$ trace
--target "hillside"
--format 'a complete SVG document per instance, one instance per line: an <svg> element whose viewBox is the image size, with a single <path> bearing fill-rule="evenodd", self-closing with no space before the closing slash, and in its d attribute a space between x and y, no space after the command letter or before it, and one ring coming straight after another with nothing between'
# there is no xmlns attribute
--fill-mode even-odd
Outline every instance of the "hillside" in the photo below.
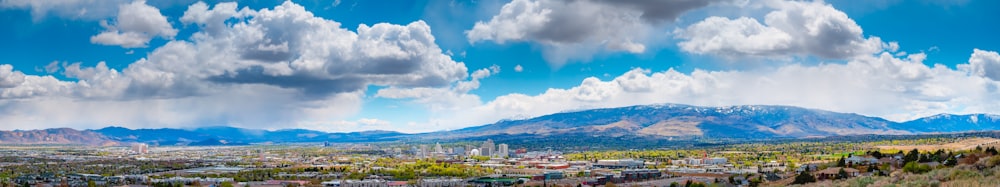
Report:
<svg viewBox="0 0 1000 187"><path fill-rule="evenodd" d="M119 127L108 127L95 130L79 131L71 129L57 129L22 131L3 131L0 135L0 144L77 144L98 145L113 142L142 142L157 145L182 145L219 144L211 142L223 142L230 145L261 143L324 142L377 142L407 140L427 141L434 140L475 140L487 138L516 137L529 140L543 140L558 141L584 137L603 137L626 141L693 140L758 140L776 138L801 138L872 134L912 134L945 133L1000 130L1000 116L985 114L958 115L942 114L900 123L886 120L881 118L788 106L753 105L720 107L707 107L673 104L662 104L586 110L552 114L524 120L505 120L490 124L449 131L413 134L408 134L390 131L374 131L339 133L331 133L302 129L264 130L217 126L192 129L131 129Z"/></svg>
<svg viewBox="0 0 1000 187"><path fill-rule="evenodd" d="M943 114L939 114L937 115L931 116L893 125L893 128L903 130L914 132L923 133L948 132L986 131L991 130L996 130L1000 129L1000 115L984 114L969 114L965 115Z"/></svg>
<svg viewBox="0 0 1000 187"><path fill-rule="evenodd" d="M760 105L721 107L705 107L669 104L667 105L650 105L590 110L553 114L525 120L510 120L482 126L473 127L446 132L430 133L429 137L455 138L509 134L554 135L572 133L583 133L598 136L613 136L684 137L732 138L745 139L780 137L790 137L794 138L822 136L869 134L907 134L911 132L891 128L894 122L874 117L785 106L764 106Z"/></svg>
<svg viewBox="0 0 1000 187"><path fill-rule="evenodd" d="M0 144L75 144L99 146L117 145L117 142L111 140L99 133L88 131L81 131L68 128L57 128L59 129L31 130L0 131Z"/></svg>

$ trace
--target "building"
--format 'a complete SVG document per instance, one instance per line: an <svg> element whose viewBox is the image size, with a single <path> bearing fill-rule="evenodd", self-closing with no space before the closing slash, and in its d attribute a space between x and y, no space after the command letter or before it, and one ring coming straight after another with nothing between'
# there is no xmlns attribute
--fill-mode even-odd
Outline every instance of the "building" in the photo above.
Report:
<svg viewBox="0 0 1000 187"><path fill-rule="evenodd" d="M477 149L472 149L469 154L469 156L480 156L481 154L479 150Z"/></svg>
<svg viewBox="0 0 1000 187"><path fill-rule="evenodd" d="M846 172L848 176L847 175L848 178L852 177L856 177L860 175L860 174L859 170L851 168L833 167L815 172L814 173L814 174L818 180L836 179L836 178L839 173L840 169L842 169Z"/></svg>
<svg viewBox="0 0 1000 187"><path fill-rule="evenodd" d="M435 153L440 153L438 154L444 153L444 151L441 145L439 144L441 143L436 143L434 150Z"/></svg>
<svg viewBox="0 0 1000 187"><path fill-rule="evenodd" d="M459 155L463 155L463 156L467 154L465 147L454 147L453 150L454 150L453 153Z"/></svg>
<svg viewBox="0 0 1000 187"><path fill-rule="evenodd" d="M429 152L428 147L427 145L420 145L419 147L419 151L418 156L421 157L427 157L429 156Z"/></svg>
<svg viewBox="0 0 1000 187"><path fill-rule="evenodd" d="M493 155L495 151L495 147L496 147L494 143L491 139L489 139L483 143L479 150L481 155L486 156L493 156Z"/></svg>
<svg viewBox="0 0 1000 187"><path fill-rule="evenodd" d="M624 159L620 160L597 160L599 161L592 166L596 168L617 169L640 169L645 167L645 163L641 160L629 159Z"/></svg>
<svg viewBox="0 0 1000 187"><path fill-rule="evenodd" d="M509 153L508 144L499 144L497 153L498 157L504 157L509 156Z"/></svg>
<svg viewBox="0 0 1000 187"><path fill-rule="evenodd" d="M853 165L863 164L878 163L879 163L879 159L877 159L873 157L864 157L853 155L850 157L845 159L845 163Z"/></svg>
<svg viewBox="0 0 1000 187"><path fill-rule="evenodd" d="M702 164L711 165L724 165L727 163L727 159L722 157L713 157L715 158L710 158L704 159L704 163Z"/></svg>
<svg viewBox="0 0 1000 187"><path fill-rule="evenodd" d="M416 185L414 186L429 187L445 187L462 186L466 186L467 184L466 180L460 179L420 179L422 180L418 180Z"/></svg>
<svg viewBox="0 0 1000 187"><path fill-rule="evenodd" d="M143 143L134 143L136 144L132 144L131 151L137 154L144 154L148 153L148 145Z"/></svg>

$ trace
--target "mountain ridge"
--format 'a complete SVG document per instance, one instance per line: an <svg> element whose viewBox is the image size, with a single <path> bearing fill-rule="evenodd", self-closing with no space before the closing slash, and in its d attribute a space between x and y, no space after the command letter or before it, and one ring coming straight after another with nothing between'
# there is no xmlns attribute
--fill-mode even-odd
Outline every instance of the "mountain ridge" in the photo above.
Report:
<svg viewBox="0 0 1000 187"><path fill-rule="evenodd" d="M876 117L791 106L771 105L745 105L709 107L667 103L667 104L640 105L612 108L605 108L555 113L532 118L500 120L494 123L453 130L410 134L383 130L332 133L303 129L260 130L223 126L214 126L186 129L161 128L157 129L132 129L113 126L89 130L75 130L67 128L28 130L0 131L0 144L62 144L111 145L134 142L148 143L156 145L214 145L218 144L239 145L259 143L334 142L370 142L412 140L445 140L510 135L529 137L560 136L618 137L663 138L695 138L742 139L797 138L872 134L918 134L1000 130L1000 115L988 114L940 114L903 122L896 122Z"/></svg>

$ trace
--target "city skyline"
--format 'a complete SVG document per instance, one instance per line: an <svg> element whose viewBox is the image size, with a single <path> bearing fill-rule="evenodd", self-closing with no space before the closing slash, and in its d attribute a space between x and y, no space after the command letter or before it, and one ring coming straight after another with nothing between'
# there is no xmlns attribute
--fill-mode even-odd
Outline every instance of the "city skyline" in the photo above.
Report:
<svg viewBox="0 0 1000 187"><path fill-rule="evenodd" d="M1 130L58 128L95 129L110 126L134 128L187 128L227 126L255 129L308 129L329 132L388 130L412 133L448 130L487 124L506 119L521 119L567 111L669 103L705 106L757 105L784 105L874 116L900 122L938 114L1000 113L1000 69L999 26L990 23L999 13L990 9L1000 1L879 1L861 4L851 1L787 1L783 0L630 2L522 0L506 1L406 1L389 5L367 1L292 1L270 0L249 2L122 0L93 3L73 1L54 3L8 0L0 2L0 18L7 24L0 32L0 114Z"/></svg>

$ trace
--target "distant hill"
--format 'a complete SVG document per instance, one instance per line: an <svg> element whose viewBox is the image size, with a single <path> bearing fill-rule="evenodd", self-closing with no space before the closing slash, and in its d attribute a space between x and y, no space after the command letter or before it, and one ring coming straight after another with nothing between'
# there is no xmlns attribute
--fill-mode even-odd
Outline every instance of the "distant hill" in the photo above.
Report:
<svg viewBox="0 0 1000 187"><path fill-rule="evenodd" d="M117 142L114 141L99 133L88 131L81 131L68 128L55 128L57 129L31 130L0 131L0 144L74 144L100 146L117 145Z"/></svg>
<svg viewBox="0 0 1000 187"><path fill-rule="evenodd" d="M902 123L897 123L892 126L896 129L905 130L917 133L930 133L953 132L985 131L994 130L1000 130L1000 115L984 114L970 114L964 115L942 114L926 117Z"/></svg>
<svg viewBox="0 0 1000 187"><path fill-rule="evenodd" d="M707 107L673 104L662 104L598 109L559 113L521 120L505 120L490 124L449 131L413 134L408 134L390 131L372 131L341 133L329 133L304 129L264 130L217 126L192 129L131 129L120 127L110 127L94 130L53 129L24 131L0 131L0 144L64 144L109 145L117 143L142 142L157 145L234 145L258 143L331 142L377 142L407 140L419 141L444 140L477 140L487 138L515 137L519 140L529 141L533 140L557 142L585 137L604 137L627 142L631 141L656 142L663 140L765 140L773 138L804 138L870 134L893 135L982 131L1000 130L1000 115L974 114L964 115L942 114L900 123L875 117L788 106L751 105L720 107Z"/></svg>
<svg viewBox="0 0 1000 187"><path fill-rule="evenodd" d="M579 111L553 114L530 119L502 121L492 124L444 132L430 133L428 137L457 138L506 134L512 135L517 134L552 135L581 133L599 136L693 137L750 139L780 137L802 138L806 137L866 134L907 134L911 132L891 128L894 122L875 117L785 106L771 106L757 105L722 107L706 107L672 104L664 105L649 105Z"/></svg>

